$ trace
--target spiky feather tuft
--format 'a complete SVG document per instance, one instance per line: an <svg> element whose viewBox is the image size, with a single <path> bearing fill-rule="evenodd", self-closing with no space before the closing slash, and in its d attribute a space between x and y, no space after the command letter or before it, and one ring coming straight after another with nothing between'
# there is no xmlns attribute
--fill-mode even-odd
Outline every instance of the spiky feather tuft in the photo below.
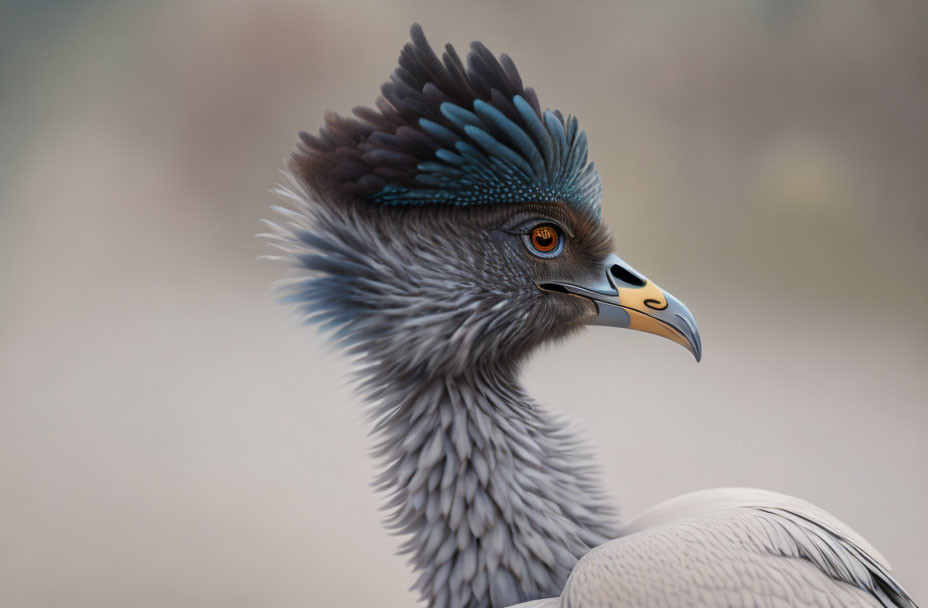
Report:
<svg viewBox="0 0 928 608"><path fill-rule="evenodd" d="M601 181L593 163L587 163L588 142L575 117L565 118L559 111L541 110L534 89L524 86L513 61L504 54L497 59L482 43L473 42L465 66L452 46L447 44L440 60L432 50L419 24L411 26L411 42L405 45L391 79L382 86L376 110L362 107L354 109L355 119L329 114L318 136L300 133L301 141L291 163L292 171L326 202L346 196L389 205L480 205L562 201L581 213L600 217Z"/></svg>

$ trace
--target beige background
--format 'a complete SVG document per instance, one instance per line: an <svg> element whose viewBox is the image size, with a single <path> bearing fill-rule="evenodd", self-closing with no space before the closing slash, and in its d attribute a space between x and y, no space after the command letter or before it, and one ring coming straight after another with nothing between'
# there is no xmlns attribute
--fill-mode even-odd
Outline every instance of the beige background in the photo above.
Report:
<svg viewBox="0 0 928 608"><path fill-rule="evenodd" d="M267 192L299 129L316 130L324 110L370 103L392 68L411 21L420 20L436 46L450 39L461 49L474 37L512 55L545 104L580 115L605 182L607 214L624 258L685 301L700 322L706 352L700 366L669 340L600 328L536 356L525 377L535 396L581 420L601 455L609 485L628 516L679 492L714 486L751 484L814 500L856 528L884 552L917 599L928 603L928 379L928 238L927 12L923 3L831 2L572 3L558 2L204 2L4 2L0 12L0 605L12 607L179 607L409 606L411 575L394 552L399 542L382 532L359 404L345 384L346 362L277 305L267 287L281 269L254 259L266 250L253 236L272 199Z"/></svg>

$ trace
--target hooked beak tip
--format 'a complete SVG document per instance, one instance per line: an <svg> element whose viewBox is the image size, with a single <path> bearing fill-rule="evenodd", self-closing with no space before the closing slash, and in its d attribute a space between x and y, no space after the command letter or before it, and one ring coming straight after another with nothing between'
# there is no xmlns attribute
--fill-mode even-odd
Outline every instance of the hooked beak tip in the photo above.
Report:
<svg viewBox="0 0 928 608"><path fill-rule="evenodd" d="M692 353L697 363L701 362L702 354L701 344L697 343L691 350Z"/></svg>
<svg viewBox="0 0 928 608"><path fill-rule="evenodd" d="M687 343L685 346L693 355L697 363L701 361L702 353L702 348L700 335L691 315L689 315L688 310L683 307L683 310L688 314L675 313L675 317L679 320L681 324L688 331L680 331L680 328L676 328L683 336ZM682 303L679 305L682 307Z"/></svg>

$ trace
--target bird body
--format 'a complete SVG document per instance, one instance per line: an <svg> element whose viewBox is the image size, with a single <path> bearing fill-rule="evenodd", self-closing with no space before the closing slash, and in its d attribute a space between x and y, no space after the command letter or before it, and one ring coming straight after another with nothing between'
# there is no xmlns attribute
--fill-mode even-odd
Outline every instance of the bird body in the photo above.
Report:
<svg viewBox="0 0 928 608"><path fill-rule="evenodd" d="M574 608L614 606L915 606L890 575L887 562L859 536L829 514L796 499L754 490L718 490L690 495L662 504L623 528L604 493L591 451L577 438L567 422L530 398L519 383L519 368L533 349L591 325L622 327L662 335L688 348L698 360L703 350L694 320L684 305L620 259L601 216L601 182L593 164L587 162L587 140L576 119L540 108L534 90L524 86L512 61L475 42L465 65L450 45L439 60L417 25L375 109L356 108L356 119L330 114L317 136L304 134L289 166L290 185L276 191L289 202L267 236L293 269L283 286L286 298L310 322L319 324L356 361L357 379L378 441L373 450L384 466L376 485L387 497L388 527L406 538L403 548L419 577L414 587L433 608L524 606Z"/></svg>

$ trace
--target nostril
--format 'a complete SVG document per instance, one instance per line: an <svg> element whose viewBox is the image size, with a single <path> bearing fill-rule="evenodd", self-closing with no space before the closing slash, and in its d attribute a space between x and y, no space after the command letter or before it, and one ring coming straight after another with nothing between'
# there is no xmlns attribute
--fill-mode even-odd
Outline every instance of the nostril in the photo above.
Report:
<svg viewBox="0 0 928 608"><path fill-rule="evenodd" d="M645 286L646 282L644 279L621 265L615 264L611 266L610 271L613 277L623 282L637 287L641 287Z"/></svg>

